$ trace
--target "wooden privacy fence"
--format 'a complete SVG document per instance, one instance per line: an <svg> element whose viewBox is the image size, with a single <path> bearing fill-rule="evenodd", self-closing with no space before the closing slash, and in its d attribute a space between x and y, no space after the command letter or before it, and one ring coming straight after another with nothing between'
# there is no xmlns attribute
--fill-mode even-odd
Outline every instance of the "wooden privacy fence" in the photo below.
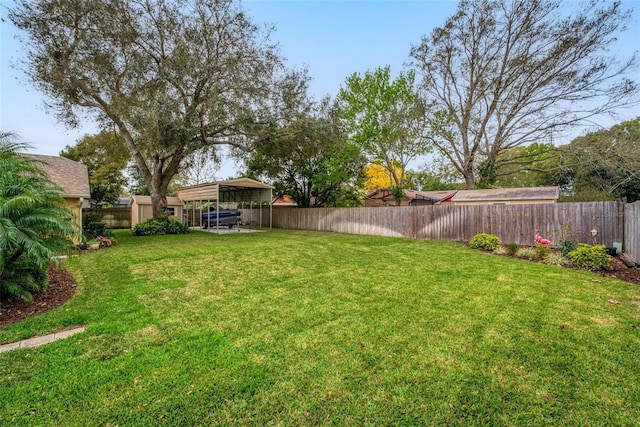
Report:
<svg viewBox="0 0 640 427"><path fill-rule="evenodd" d="M635 203L625 205L624 220L624 251L628 253L638 260L640 261L640 201L636 201Z"/></svg>
<svg viewBox="0 0 640 427"><path fill-rule="evenodd" d="M97 213L100 217L101 221L105 223L107 228L114 229L131 228L131 207L124 207L122 208L101 208L83 209L83 218L88 213Z"/></svg>
<svg viewBox="0 0 640 427"><path fill-rule="evenodd" d="M638 228L640 204L629 205L619 202L588 202L584 203L533 204L527 205L447 205L404 207L315 208L310 209L290 208L273 208L273 226L279 228L325 231L356 234L405 237L419 239L461 241L468 242L475 234L483 232L498 235L504 243L514 242L520 245L535 245L534 232L539 229L542 235L555 243L562 238L570 238L579 242L604 244L611 247L614 242L626 243L625 250L637 257L640 253L638 246ZM625 225L628 231L636 227L634 237L625 232ZM590 234L594 228L598 232L595 238ZM242 214L248 216L248 211Z"/></svg>

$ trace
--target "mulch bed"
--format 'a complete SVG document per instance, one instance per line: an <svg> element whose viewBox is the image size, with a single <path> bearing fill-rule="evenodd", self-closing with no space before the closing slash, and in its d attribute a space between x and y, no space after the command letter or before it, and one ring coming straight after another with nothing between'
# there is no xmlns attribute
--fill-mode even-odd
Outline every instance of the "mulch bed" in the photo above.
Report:
<svg viewBox="0 0 640 427"><path fill-rule="evenodd" d="M34 294L32 303L27 303L18 298L12 298L1 302L0 307L0 328L60 306L73 296L76 288L76 283L72 276L63 268L57 269L53 266L49 268L50 282L48 289L45 292ZM612 263L614 270L598 272L603 276L615 278L640 285L640 268L629 268L617 258L613 258Z"/></svg>
<svg viewBox="0 0 640 427"><path fill-rule="evenodd" d="M0 302L0 328L60 306L72 297L76 289L76 283L72 276L63 268L58 269L52 265L49 269L50 282L46 291L34 294L33 299L31 303L26 302L19 298L10 298Z"/></svg>

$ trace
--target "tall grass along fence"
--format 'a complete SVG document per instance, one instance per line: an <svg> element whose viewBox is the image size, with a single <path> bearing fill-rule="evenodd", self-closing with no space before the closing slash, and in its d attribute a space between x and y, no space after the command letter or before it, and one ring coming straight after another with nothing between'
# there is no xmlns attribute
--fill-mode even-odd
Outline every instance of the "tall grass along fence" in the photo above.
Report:
<svg viewBox="0 0 640 427"><path fill-rule="evenodd" d="M560 239L567 238L580 242L613 246L614 242L624 243L626 251L637 258L640 253L640 242L638 238L640 227L640 203L629 205L619 202L590 202L584 203L531 204L527 205L447 205L404 207L317 208L310 209L288 208L273 208L273 226L279 228L325 231L356 234L405 237L419 239L461 241L468 242L475 234L483 232L498 235L504 243L514 242L520 245L535 245L534 235L536 230L540 230L542 236L556 242ZM243 219L250 217L247 209L243 214ZM592 236L592 230L597 230L597 235Z"/></svg>
<svg viewBox="0 0 640 427"><path fill-rule="evenodd" d="M115 229L120 229L131 228L131 207L123 207L121 208L101 208L83 209L83 216L90 212L98 214L102 222L106 223L106 228Z"/></svg>

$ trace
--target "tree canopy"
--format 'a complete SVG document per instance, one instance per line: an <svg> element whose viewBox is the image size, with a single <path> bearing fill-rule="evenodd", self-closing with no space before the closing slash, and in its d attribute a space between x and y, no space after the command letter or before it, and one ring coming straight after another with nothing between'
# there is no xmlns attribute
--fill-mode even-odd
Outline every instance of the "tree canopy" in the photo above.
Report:
<svg viewBox="0 0 640 427"><path fill-rule="evenodd" d="M569 196L571 200L581 201L594 200L616 200L621 199L630 202L640 200L640 116L636 119L620 123L610 128L589 133L574 139L571 143L560 147L555 176L559 178L558 183Z"/></svg>
<svg viewBox="0 0 640 427"><path fill-rule="evenodd" d="M363 170L367 160L360 154L359 148L348 140L328 101L326 99L320 106L311 102L305 107L293 114L296 118L281 126L273 126L260 138L247 162L249 174L257 178L266 179L273 183L279 195L288 195L301 207L338 206L351 206L360 204L360 195L357 191L364 177ZM303 101L295 105L304 105Z"/></svg>
<svg viewBox="0 0 640 427"><path fill-rule="evenodd" d="M560 0L461 0L455 14L411 50L411 63L419 76L422 95L432 103L426 117L433 145L453 164L465 181L467 188L474 188L479 179L476 168L483 160L487 169L495 168L495 162L503 151L528 143L549 141L552 134L592 118L638 102L638 84L626 76L638 65L635 57L621 62L607 55L607 49L629 22L630 12L623 9L619 1L593 0L565 12L570 6Z"/></svg>
<svg viewBox="0 0 640 427"><path fill-rule="evenodd" d="M88 170L91 198L98 203L113 203L122 195L126 180L123 171L131 158L129 151L125 147L122 137L116 131L103 131L95 135L86 135L73 146L67 146L60 152L60 156L85 164Z"/></svg>
<svg viewBox="0 0 640 427"><path fill-rule="evenodd" d="M17 1L15 7L10 9L9 18L26 36L24 40L25 56L22 67L36 87L50 99L49 106L60 118L73 126L80 117L94 117L103 125L114 126L120 134L152 196L153 214L157 217L166 207L166 190L173 177L177 174L185 157L203 148L223 144L239 144L245 140L245 126L267 116L277 103L277 93L285 71L276 45L270 41L270 32L253 24L237 2L230 0L116 0L98 2L70 0Z"/></svg>
<svg viewBox="0 0 640 427"><path fill-rule="evenodd" d="M424 135L425 114L422 103L415 90L414 83L415 76L413 72L401 73L392 81L389 66L372 71L367 71L364 75L354 74L346 80L345 87L341 88L338 97L340 112L353 143L359 147L371 163L378 164L385 168L392 182L392 188L396 188L401 197L405 194L401 191L405 186L405 172L410 162L419 156L429 152L430 145Z"/></svg>

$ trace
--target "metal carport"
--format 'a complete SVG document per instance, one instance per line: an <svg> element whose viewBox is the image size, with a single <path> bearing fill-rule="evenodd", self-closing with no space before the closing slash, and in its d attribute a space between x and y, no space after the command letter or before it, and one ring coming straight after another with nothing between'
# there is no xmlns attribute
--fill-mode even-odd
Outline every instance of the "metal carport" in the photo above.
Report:
<svg viewBox="0 0 640 427"><path fill-rule="evenodd" d="M248 178L237 179L200 184L186 187L178 188L177 193L178 197L185 203L185 213L190 207L193 213L193 225L195 225L195 214L198 208L200 213L198 220L198 224L204 212L210 213L215 211L218 217L220 210L220 203L236 203L241 202L250 203L251 210L253 210L253 202L259 203L259 225L262 229L262 207L265 201L269 203L269 229L272 230L272 212L273 186ZM203 211L203 206L206 201L207 205L207 211ZM215 231L219 232L219 225L217 222ZM215 210L212 210L212 202L215 202ZM190 202L191 206L187 206Z"/></svg>

